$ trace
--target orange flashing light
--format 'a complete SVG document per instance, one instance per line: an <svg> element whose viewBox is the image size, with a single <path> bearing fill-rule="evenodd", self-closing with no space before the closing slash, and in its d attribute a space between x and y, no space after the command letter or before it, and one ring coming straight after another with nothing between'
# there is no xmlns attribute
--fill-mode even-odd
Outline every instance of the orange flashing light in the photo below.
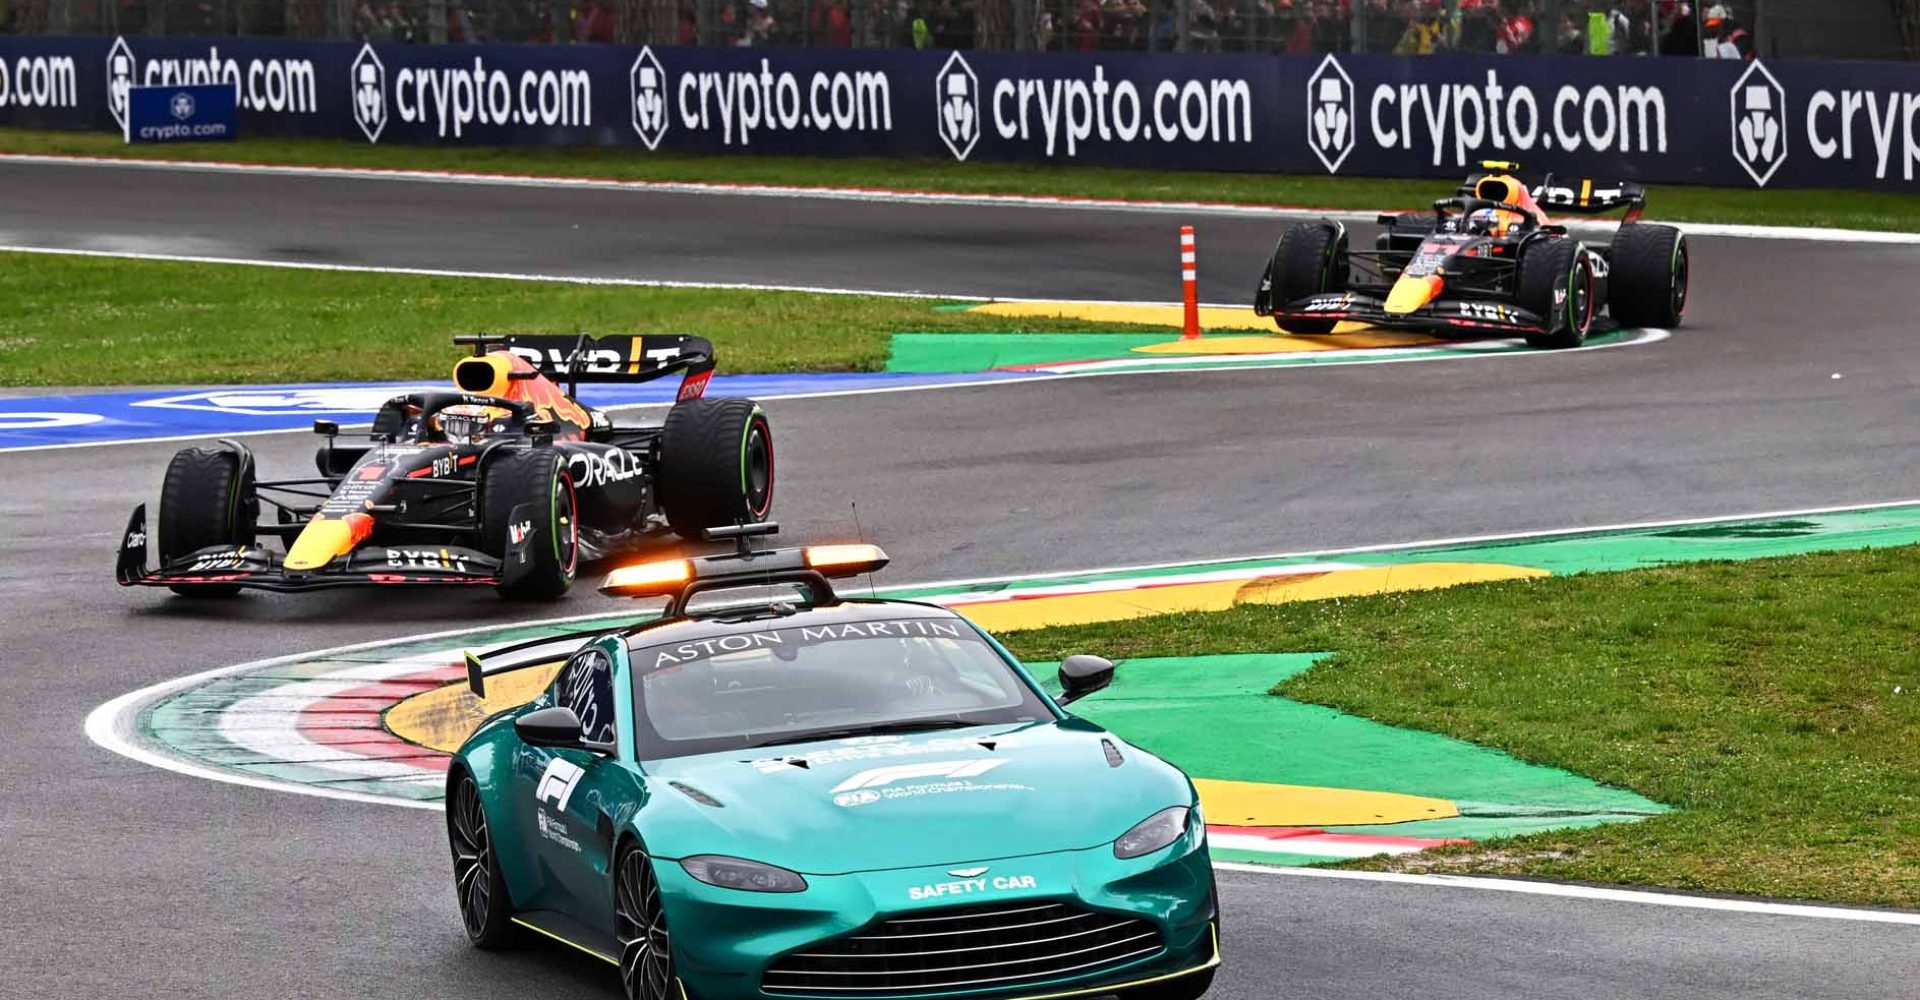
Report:
<svg viewBox="0 0 1920 1000"><path fill-rule="evenodd" d="M617 568L610 572L600 589L603 592L625 596L664 596L678 593L692 578L692 567L687 559L643 563Z"/></svg>
<svg viewBox="0 0 1920 1000"><path fill-rule="evenodd" d="M878 570L889 562L889 558L883 550L873 544L837 544L835 545L809 546L804 550L807 566L825 576L853 576Z"/></svg>

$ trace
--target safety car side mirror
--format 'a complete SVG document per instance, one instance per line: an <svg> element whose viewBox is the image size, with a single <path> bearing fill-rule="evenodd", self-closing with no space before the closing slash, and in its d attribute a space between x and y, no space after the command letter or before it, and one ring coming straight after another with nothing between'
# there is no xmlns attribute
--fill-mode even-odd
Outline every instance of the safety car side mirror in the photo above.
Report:
<svg viewBox="0 0 1920 1000"><path fill-rule="evenodd" d="M1063 705L1110 686L1116 667L1112 661L1093 655L1080 654L1068 657L1060 663L1058 677L1063 693L1058 702Z"/></svg>
<svg viewBox="0 0 1920 1000"><path fill-rule="evenodd" d="M531 712L516 719L514 724L516 733L526 745L570 749L582 749L601 754L612 754L612 745L585 740L581 721L572 709L564 706L555 706Z"/></svg>

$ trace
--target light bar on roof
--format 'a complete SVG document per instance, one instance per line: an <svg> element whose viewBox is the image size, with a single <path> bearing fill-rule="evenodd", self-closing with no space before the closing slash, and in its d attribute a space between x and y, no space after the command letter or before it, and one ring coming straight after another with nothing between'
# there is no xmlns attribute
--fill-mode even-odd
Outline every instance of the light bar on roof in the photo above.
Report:
<svg viewBox="0 0 1920 1000"><path fill-rule="evenodd" d="M876 545L862 543L809 546L804 549L807 567L827 577L849 577L877 571L888 564L889 558L885 552Z"/></svg>
<svg viewBox="0 0 1920 1000"><path fill-rule="evenodd" d="M600 589L604 593L616 596L634 597L671 596L679 593L693 578L692 564L686 559L678 559L643 563L617 568L610 572Z"/></svg>

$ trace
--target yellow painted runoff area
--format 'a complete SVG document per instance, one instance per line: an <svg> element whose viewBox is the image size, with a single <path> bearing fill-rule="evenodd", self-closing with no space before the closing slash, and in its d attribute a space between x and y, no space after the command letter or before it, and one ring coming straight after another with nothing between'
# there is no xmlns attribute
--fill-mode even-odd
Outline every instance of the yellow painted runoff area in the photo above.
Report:
<svg viewBox="0 0 1920 1000"><path fill-rule="evenodd" d="M1233 826L1287 827L1319 827L1385 824L1458 817L1457 805L1447 800L1395 793L1280 784L1195 778L1193 783L1200 797L1205 817L1210 824Z"/></svg>
<svg viewBox="0 0 1920 1000"><path fill-rule="evenodd" d="M534 698L552 682L563 661L554 661L490 675L486 678L487 698L475 698L463 680L411 696L395 704L384 715L384 726L394 735L411 743L448 753L456 751L485 718L499 711L526 703Z"/></svg>
<svg viewBox="0 0 1920 1000"><path fill-rule="evenodd" d="M1322 573L1280 575L1258 579L1144 586L1089 593L1023 597L958 605L955 609L987 630L996 632L1131 619L1173 613L1226 610L1240 604L1272 604L1450 587L1470 583L1548 576L1544 570L1489 563L1419 563L1406 565L1345 569Z"/></svg>

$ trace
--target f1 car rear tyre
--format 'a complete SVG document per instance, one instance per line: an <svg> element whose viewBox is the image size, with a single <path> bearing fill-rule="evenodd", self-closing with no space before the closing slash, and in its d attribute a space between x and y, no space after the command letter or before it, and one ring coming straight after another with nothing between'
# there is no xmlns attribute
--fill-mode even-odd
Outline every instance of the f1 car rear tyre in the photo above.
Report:
<svg viewBox="0 0 1920 1000"><path fill-rule="evenodd" d="M1569 239L1554 239L1535 242L1524 249L1520 263L1518 302L1521 307L1547 320L1552 328L1548 333L1527 335L1527 343L1534 348L1562 349L1582 346L1591 327L1595 312L1593 267L1582 245ZM1566 294L1562 299L1556 299L1559 284L1564 279Z"/></svg>
<svg viewBox="0 0 1920 1000"><path fill-rule="evenodd" d="M1296 223L1284 233L1272 259L1270 274L1273 302L1277 305L1320 293L1346 290L1349 274L1348 240L1344 230L1327 223ZM1285 332L1296 334L1330 334L1338 321L1288 319L1275 322Z"/></svg>
<svg viewBox="0 0 1920 1000"><path fill-rule="evenodd" d="M615 865L614 890L615 933L619 951L618 960L624 993L628 1000L681 1000L674 965L671 938L660 896L660 886L649 855L638 844L628 843L621 850Z"/></svg>
<svg viewBox="0 0 1920 1000"><path fill-rule="evenodd" d="M705 528L766 521L773 498L775 464L770 424L758 404L748 399L698 399L679 402L670 408L664 422L659 492L667 520L676 533L689 540L700 540Z"/></svg>
<svg viewBox="0 0 1920 1000"><path fill-rule="evenodd" d="M1119 996L1122 1000L1197 1000L1209 990L1216 970L1211 968L1160 982L1120 991Z"/></svg>
<svg viewBox="0 0 1920 1000"><path fill-rule="evenodd" d="M565 594L574 578L579 556L576 491L564 457L553 448L534 448L497 455L486 464L479 482L479 515L482 551L503 558L509 549L512 509L523 503L534 506L539 534L527 552L532 564L514 581L495 588L504 596L523 599L553 599Z"/></svg>
<svg viewBox="0 0 1920 1000"><path fill-rule="evenodd" d="M1685 236L1675 227L1651 224L1622 225L1612 239L1608 296L1611 315L1620 326L1670 328L1680 325L1686 304L1690 278L1690 262Z"/></svg>
<svg viewBox="0 0 1920 1000"><path fill-rule="evenodd" d="M178 557L209 546L251 546L254 542L258 508L251 462L231 448L196 447L180 450L171 460L165 474L158 511L159 553L162 566ZM226 597L237 593L240 587L215 584L170 587L177 594L190 597Z"/></svg>
<svg viewBox="0 0 1920 1000"><path fill-rule="evenodd" d="M509 894L491 840L491 834L476 783L465 771L456 770L447 802L446 819L454 869L456 896L464 927L471 943L482 950L494 950L511 943L514 938Z"/></svg>

